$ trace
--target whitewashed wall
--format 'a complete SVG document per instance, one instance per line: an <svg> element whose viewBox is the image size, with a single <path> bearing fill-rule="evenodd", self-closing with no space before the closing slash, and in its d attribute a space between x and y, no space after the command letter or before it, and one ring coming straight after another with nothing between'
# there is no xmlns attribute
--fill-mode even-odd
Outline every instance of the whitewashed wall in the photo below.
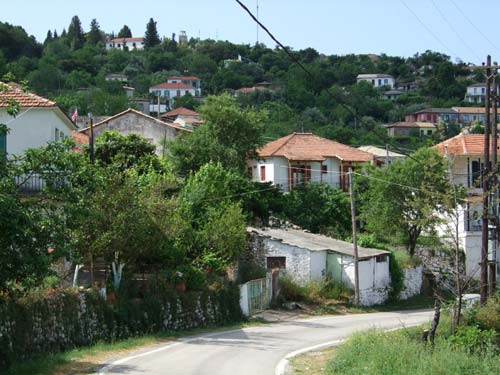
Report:
<svg viewBox="0 0 500 375"><path fill-rule="evenodd" d="M404 280L404 289L400 292L399 297L401 300L405 300L409 298L420 294L421 292L423 276L423 266L419 266L412 268L403 268Z"/></svg>
<svg viewBox="0 0 500 375"><path fill-rule="evenodd" d="M74 128L71 128L69 119L64 120L60 117L65 115L63 113L57 114L56 111L61 111L56 108L51 107L47 108L22 108L21 112L14 118L8 115L4 110L0 110L0 123L6 123L10 131L7 136L7 151L9 154L20 155L30 148L36 148L45 146L49 142L56 140L56 129L66 137L70 137Z"/></svg>

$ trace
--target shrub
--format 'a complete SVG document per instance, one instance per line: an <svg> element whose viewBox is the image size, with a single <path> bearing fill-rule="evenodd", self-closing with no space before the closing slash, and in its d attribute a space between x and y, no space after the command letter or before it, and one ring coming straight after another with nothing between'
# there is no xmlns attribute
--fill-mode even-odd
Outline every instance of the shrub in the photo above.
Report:
<svg viewBox="0 0 500 375"><path fill-rule="evenodd" d="M305 301L306 297L306 292L305 288L297 283L288 275L284 275L279 278L278 284L279 286L279 297L281 301Z"/></svg>
<svg viewBox="0 0 500 375"><path fill-rule="evenodd" d="M285 301L305 302L314 303L321 303L326 301L324 300L341 300L347 302L352 294L352 291L345 285L335 281L330 278L326 278L320 281L310 281L304 286L300 285L287 275L279 278L280 298Z"/></svg>
<svg viewBox="0 0 500 375"><path fill-rule="evenodd" d="M455 335L449 337L447 341L454 345L460 347L469 353L476 353L480 354L498 352L498 341L499 337L497 332L493 330L482 330L474 326L460 326Z"/></svg>

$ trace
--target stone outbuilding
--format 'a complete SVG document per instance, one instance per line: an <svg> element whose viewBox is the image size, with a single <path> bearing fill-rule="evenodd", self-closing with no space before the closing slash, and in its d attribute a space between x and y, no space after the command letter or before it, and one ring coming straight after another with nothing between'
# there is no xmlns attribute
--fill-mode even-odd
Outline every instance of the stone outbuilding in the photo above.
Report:
<svg viewBox="0 0 500 375"><path fill-rule="evenodd" d="M267 228L263 229L247 228L247 231L250 235L250 249L257 263L269 270L278 268L284 271L297 282L303 285L310 281L319 281L328 276L335 281L345 284L349 288L354 289L354 263L353 244L328 237L295 229L283 229ZM360 303L364 305L382 304L387 299L391 281L389 270L389 252L377 249L358 247L359 269Z"/></svg>

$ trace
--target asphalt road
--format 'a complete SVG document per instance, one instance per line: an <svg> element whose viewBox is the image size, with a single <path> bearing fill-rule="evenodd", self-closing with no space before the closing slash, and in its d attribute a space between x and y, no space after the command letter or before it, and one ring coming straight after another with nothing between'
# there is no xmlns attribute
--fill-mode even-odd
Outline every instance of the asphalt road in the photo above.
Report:
<svg viewBox="0 0 500 375"><path fill-rule="evenodd" d="M130 355L113 362L101 370L101 374L156 375L273 375L279 362L290 352L332 341L343 339L355 332L372 328L390 329L424 323L431 320L433 312L429 311L405 311L399 312L361 314L344 316L327 316L245 328L237 330L207 334L178 340L172 343L147 349Z"/></svg>

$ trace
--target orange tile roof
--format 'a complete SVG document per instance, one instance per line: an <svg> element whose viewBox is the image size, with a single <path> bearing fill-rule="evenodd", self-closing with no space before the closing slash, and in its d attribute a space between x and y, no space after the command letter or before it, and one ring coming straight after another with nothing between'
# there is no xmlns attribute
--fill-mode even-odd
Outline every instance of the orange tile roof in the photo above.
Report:
<svg viewBox="0 0 500 375"><path fill-rule="evenodd" d="M82 145L89 144L89 137L87 134L78 132L79 131L73 131L71 134L71 136L77 146Z"/></svg>
<svg viewBox="0 0 500 375"><path fill-rule="evenodd" d="M170 83L166 82L151 87L151 89L193 89L195 88L191 86L186 84L178 83Z"/></svg>
<svg viewBox="0 0 500 375"><path fill-rule="evenodd" d="M172 77L168 77L167 80L184 80L197 81L201 79L195 76L170 76Z"/></svg>
<svg viewBox="0 0 500 375"><path fill-rule="evenodd" d="M467 134L461 133L454 137L444 141L434 146L434 147L441 155L445 155L446 151L446 146L448 154L453 155L468 155L472 154L477 155L482 155L484 152L484 134ZM497 153L500 153L500 152L497 147ZM498 143L500 146L500 141Z"/></svg>
<svg viewBox="0 0 500 375"><path fill-rule="evenodd" d="M10 100L14 100L22 107L55 107L56 103L45 98L39 96L32 93L26 92L16 85L12 84L7 84L0 81L0 107L6 107L10 105Z"/></svg>
<svg viewBox="0 0 500 375"><path fill-rule="evenodd" d="M133 37L129 38L116 38L111 40L111 42L120 43L127 42L131 42L142 41L145 39L142 37Z"/></svg>
<svg viewBox="0 0 500 375"><path fill-rule="evenodd" d="M452 107L452 108L456 113L465 114L485 114L486 112L485 107ZM491 113L493 113L493 109L491 107L490 112Z"/></svg>
<svg viewBox="0 0 500 375"><path fill-rule="evenodd" d="M175 109L166 113L162 114L161 117L172 117L181 115L186 116L200 116L200 114L192 110L182 107Z"/></svg>
<svg viewBox="0 0 500 375"><path fill-rule="evenodd" d="M311 133L292 133L292 134L271 142L256 151L260 157L283 156L290 160L302 161L311 160L319 161L324 160L329 157L334 157L341 160L357 162L367 162L372 160L372 154L340 143L316 136Z"/></svg>

